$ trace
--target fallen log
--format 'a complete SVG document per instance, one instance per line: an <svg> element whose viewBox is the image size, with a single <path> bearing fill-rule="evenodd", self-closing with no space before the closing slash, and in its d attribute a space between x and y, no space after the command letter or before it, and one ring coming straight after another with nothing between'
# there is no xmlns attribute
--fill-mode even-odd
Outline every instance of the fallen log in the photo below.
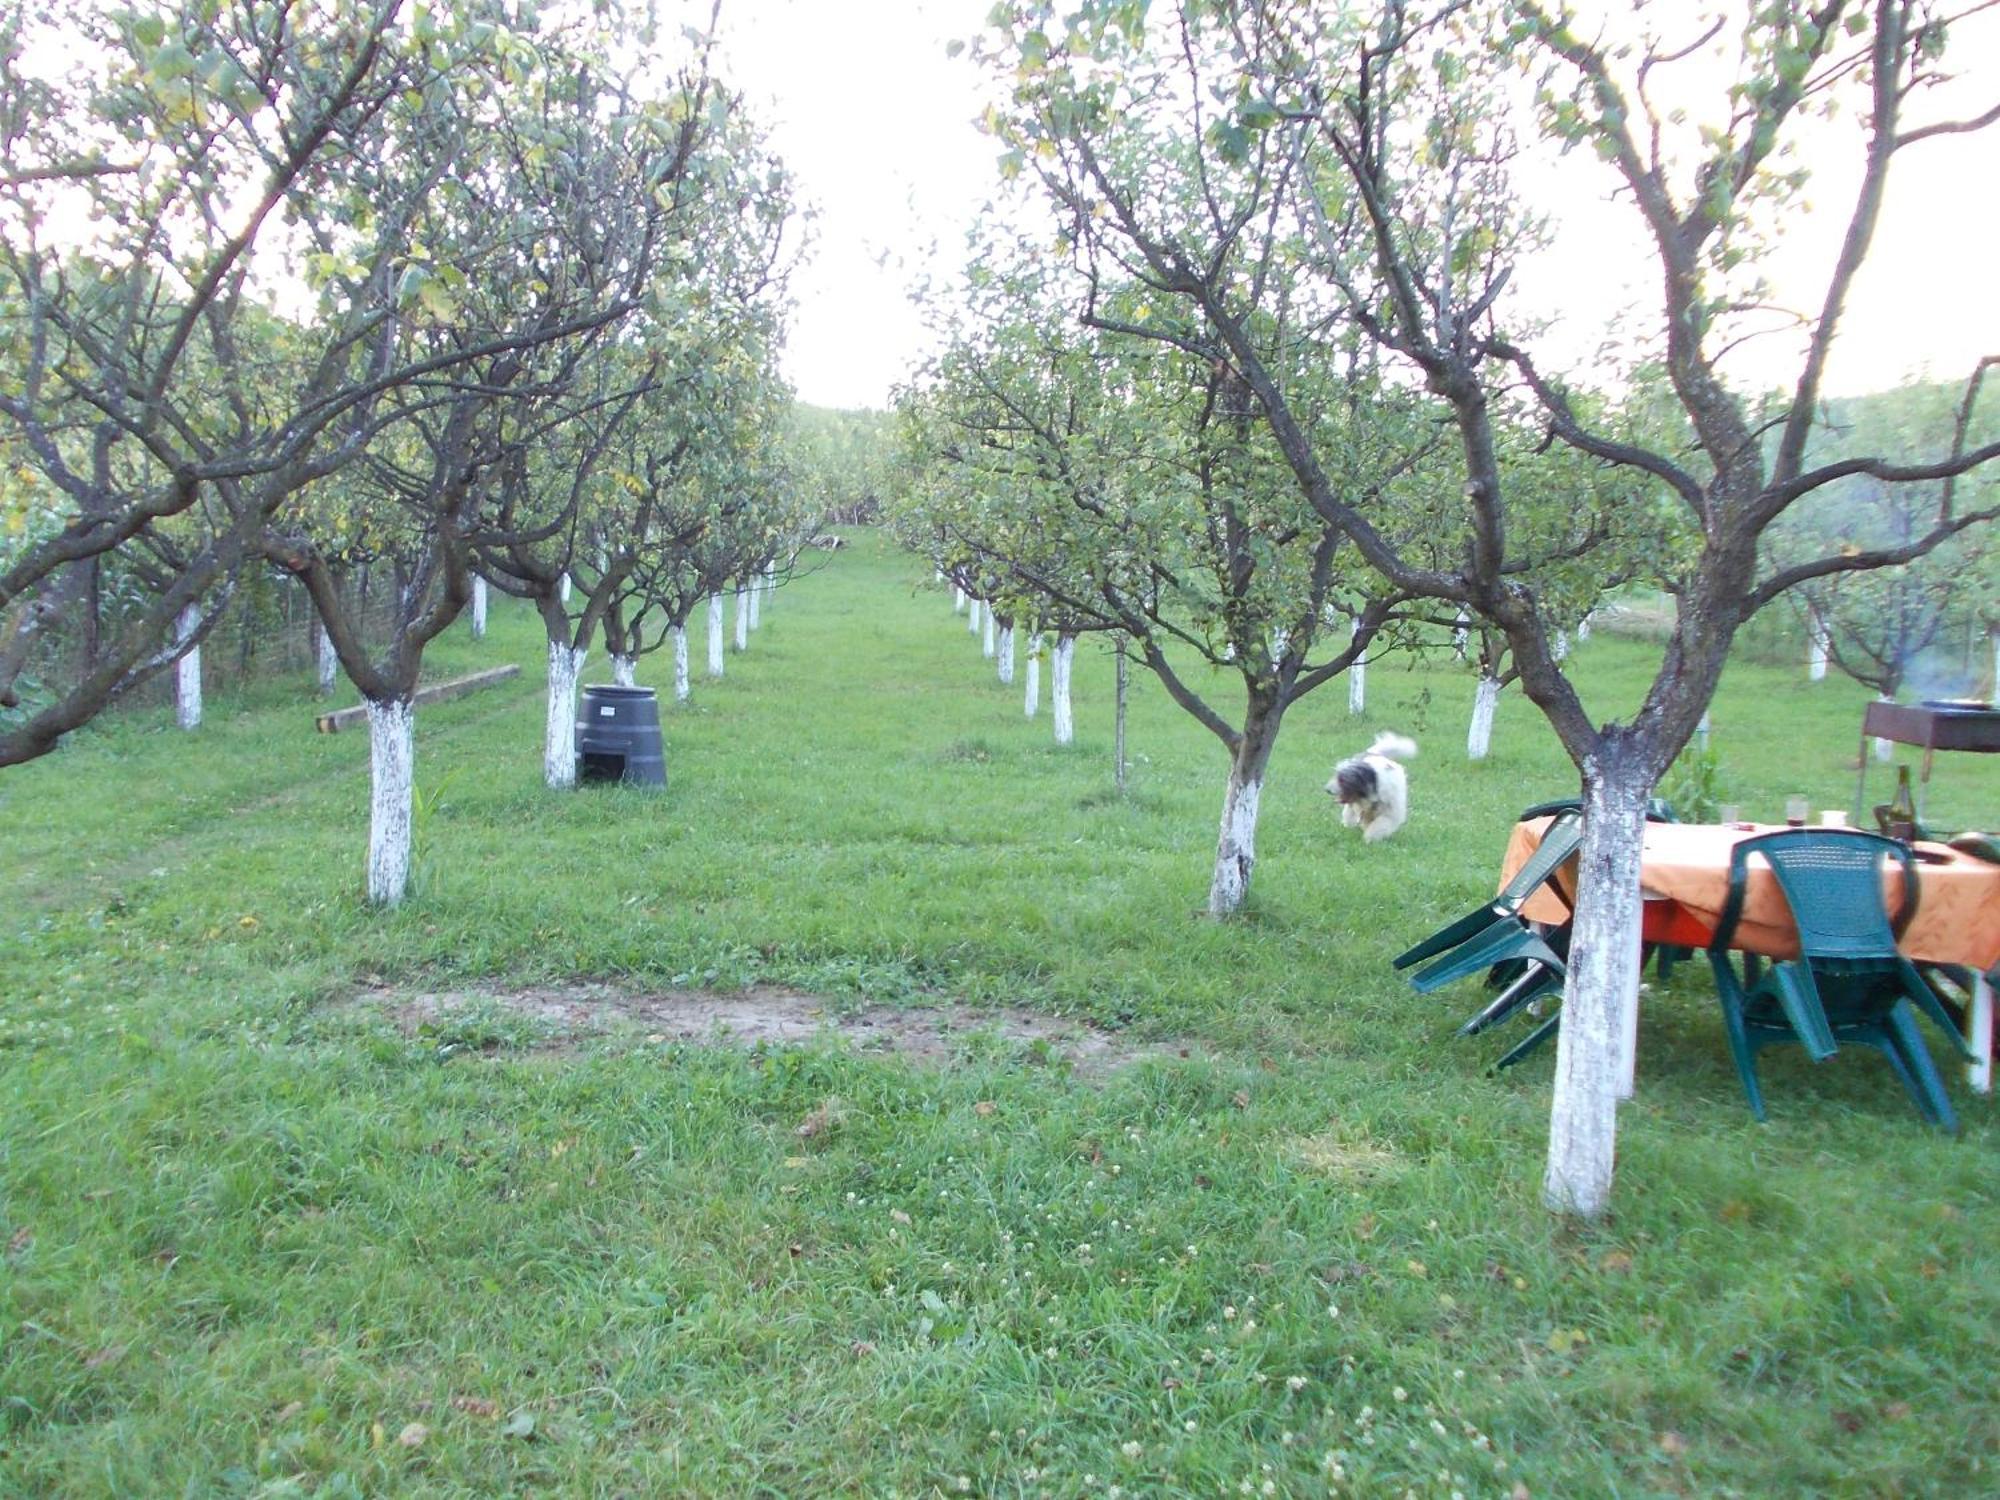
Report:
<svg viewBox="0 0 2000 1500"><path fill-rule="evenodd" d="M517 664L510 664L419 688L414 695L413 702L418 705L447 701L498 683L518 675L520 668ZM318 715L315 720L317 730L322 733L333 733L365 721L368 707L364 704Z"/></svg>

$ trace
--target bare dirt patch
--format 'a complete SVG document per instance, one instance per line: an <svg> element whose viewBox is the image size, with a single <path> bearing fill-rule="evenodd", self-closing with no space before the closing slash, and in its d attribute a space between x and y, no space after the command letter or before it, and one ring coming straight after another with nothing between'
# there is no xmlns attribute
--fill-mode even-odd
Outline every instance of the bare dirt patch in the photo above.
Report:
<svg viewBox="0 0 2000 1500"><path fill-rule="evenodd" d="M380 1011L409 1035L461 1016L497 1008L539 1024L550 1047L564 1048L592 1038L626 1033L651 1041L747 1047L833 1042L861 1052L894 1055L915 1062L939 1066L974 1055L984 1041L1032 1053L1036 1059L1087 1076L1102 1075L1147 1057L1188 1056L1189 1048L1168 1043L1138 1043L1078 1021L1053 1018L1017 1008L986 1009L955 1003L909 1006L848 1006L816 995L764 984L733 992L692 989L642 990L596 982L536 987L473 987L433 990L382 987L363 990L355 1001Z"/></svg>

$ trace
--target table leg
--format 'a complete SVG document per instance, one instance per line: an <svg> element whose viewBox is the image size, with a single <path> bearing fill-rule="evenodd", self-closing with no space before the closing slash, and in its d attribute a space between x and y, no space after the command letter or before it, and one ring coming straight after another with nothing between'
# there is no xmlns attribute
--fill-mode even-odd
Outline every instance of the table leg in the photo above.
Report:
<svg viewBox="0 0 2000 1500"><path fill-rule="evenodd" d="M1992 1091L1992 1058L1994 1034L1994 991L1992 979L1985 973L1976 971L1966 1017L1967 1041L1976 1058L1967 1067L1968 1082L1975 1093L1986 1094Z"/></svg>

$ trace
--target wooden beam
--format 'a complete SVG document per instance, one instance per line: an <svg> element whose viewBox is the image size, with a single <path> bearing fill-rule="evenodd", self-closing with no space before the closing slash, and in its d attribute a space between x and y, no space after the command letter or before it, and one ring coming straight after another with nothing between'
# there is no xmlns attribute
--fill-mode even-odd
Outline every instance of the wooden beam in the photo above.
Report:
<svg viewBox="0 0 2000 1500"><path fill-rule="evenodd" d="M510 664L420 688L414 693L413 702L417 705L446 701L497 684L519 674L518 664ZM367 706L363 704L315 716L315 724L320 733L333 733L361 722L366 718Z"/></svg>

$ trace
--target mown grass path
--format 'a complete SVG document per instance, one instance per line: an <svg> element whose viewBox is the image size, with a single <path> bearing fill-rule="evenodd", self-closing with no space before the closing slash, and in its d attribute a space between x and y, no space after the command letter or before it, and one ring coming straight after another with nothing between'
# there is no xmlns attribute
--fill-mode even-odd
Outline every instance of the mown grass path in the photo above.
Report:
<svg viewBox="0 0 2000 1500"><path fill-rule="evenodd" d="M1526 704L1505 701L1491 761L1461 760L1471 680L1450 663L1376 666L1364 720L1331 688L1288 719L1267 789L1252 912L1228 925L1199 919L1225 765L1218 748L1142 678L1133 703L1133 796L1111 798L1109 658L1078 653L1079 745L1058 752L915 565L866 538L779 595L749 651L667 720L668 794L540 788L540 644L532 618L500 610L486 643L454 633L433 656L436 675L518 659L521 680L419 716L418 785L426 799L414 900L391 915L361 909L366 737L314 735L303 681L221 701L192 738L133 714L0 784L0 1491L26 1494L1238 1494L1716 1494L1975 1494L1994 1488L2000 1425L1989 1383L2000 1316L1995 1106L1957 1091L1965 1137L1928 1134L1875 1057L1768 1058L1769 1126L1744 1109L1699 964L1646 997L1639 1098L1625 1113L1616 1215L1581 1233L1538 1208L1548 1063L1485 1077L1503 1039L1453 1040L1467 997L1417 1000L1387 972L1390 954L1488 889L1512 813L1574 782ZM821 1047L744 1052L617 1031L559 1048L498 1002L404 1030L378 1007L386 988L491 989L583 980L644 990L780 983L844 1005L1010 1005L1117 1030L1165 1055L1080 1080L997 1028L970 1027L943 1069ZM1746 667L1729 677L1714 716L1733 801L1772 813L1791 790L1844 806L1862 694ZM1386 726L1420 738L1409 829L1365 853L1318 790L1332 762ZM1932 811L1944 823L1995 822L2000 767L1941 758ZM1630 703L1647 648L1599 635L1578 661L1602 714Z"/></svg>

